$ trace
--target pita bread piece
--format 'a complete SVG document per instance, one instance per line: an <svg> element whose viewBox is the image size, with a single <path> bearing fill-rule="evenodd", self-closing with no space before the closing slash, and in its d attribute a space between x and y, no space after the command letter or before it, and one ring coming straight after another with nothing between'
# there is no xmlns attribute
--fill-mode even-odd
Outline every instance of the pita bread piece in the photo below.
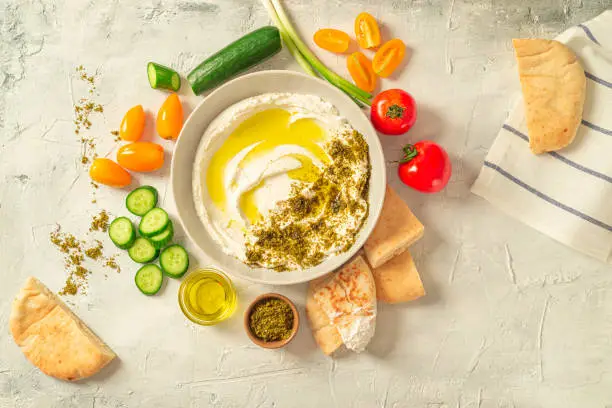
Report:
<svg viewBox="0 0 612 408"><path fill-rule="evenodd" d="M375 328L376 306L376 290L373 276L363 257L358 256L339 270L329 275L310 282L306 307L308 319L316 341L323 352L329 355L339 348L343 344L349 349L358 352L363 351L373 336Z"/></svg>
<svg viewBox="0 0 612 408"><path fill-rule="evenodd" d="M95 374L116 357L115 353L98 338L61 300L36 278L30 277L20 291L13 303L9 324L14 340L28 359L45 374L62 380L73 381L83 379Z"/></svg>
<svg viewBox="0 0 612 408"><path fill-rule="evenodd" d="M584 71L572 50L558 41L539 39L514 39L513 44L518 64L519 75L523 96L528 128L530 148L534 154L558 150L569 145L574 139L582 118L586 87L586 80Z"/></svg>
<svg viewBox="0 0 612 408"><path fill-rule="evenodd" d="M401 198L388 184L386 190L385 198L380 217L373 231L363 247L371 267L376 268L380 266L405 250L416 241L421 238L424 232L424 226L416 217L405 202Z"/></svg>
<svg viewBox="0 0 612 408"><path fill-rule="evenodd" d="M327 278L326 276L310 282L307 296L306 309L308 321L314 337L317 344L324 354L329 355L338 349L343 343L341 336L336 327L332 325L329 318L315 299L314 294Z"/></svg>
<svg viewBox="0 0 612 408"><path fill-rule="evenodd" d="M410 252L406 250L381 266L372 270L376 286L378 300L388 303L398 303L411 301L419 298L425 295L426 293Z"/></svg>

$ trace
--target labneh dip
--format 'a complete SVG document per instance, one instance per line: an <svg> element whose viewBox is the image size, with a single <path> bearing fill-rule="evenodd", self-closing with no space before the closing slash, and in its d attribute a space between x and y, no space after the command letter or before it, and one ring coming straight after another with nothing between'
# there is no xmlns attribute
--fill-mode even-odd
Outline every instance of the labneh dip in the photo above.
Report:
<svg viewBox="0 0 612 408"><path fill-rule="evenodd" d="M233 105L221 113L206 129L196 155L193 177L194 202L200 218L207 231L225 252L253 267L260 267L282 271L308 268L319 264L329 257L347 251L353 244L368 215L368 190L371 169L367 141L341 116L333 105L317 96L303 94L267 93L246 99Z"/></svg>

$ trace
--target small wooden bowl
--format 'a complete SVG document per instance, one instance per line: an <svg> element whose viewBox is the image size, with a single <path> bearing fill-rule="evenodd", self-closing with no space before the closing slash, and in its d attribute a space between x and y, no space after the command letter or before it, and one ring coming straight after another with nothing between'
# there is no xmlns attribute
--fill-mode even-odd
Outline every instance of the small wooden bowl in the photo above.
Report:
<svg viewBox="0 0 612 408"><path fill-rule="evenodd" d="M299 327L299 314L294 304L285 296L275 293L267 293L259 296L252 302L246 310L244 316L244 327L248 336L253 343L263 348L272 349L276 349L286 346L295 336ZM270 299L275 298L286 302L291 308L294 317L292 331L289 337L283 340L268 342L262 340L254 335L250 327L250 316L255 305L261 301L266 299Z"/></svg>

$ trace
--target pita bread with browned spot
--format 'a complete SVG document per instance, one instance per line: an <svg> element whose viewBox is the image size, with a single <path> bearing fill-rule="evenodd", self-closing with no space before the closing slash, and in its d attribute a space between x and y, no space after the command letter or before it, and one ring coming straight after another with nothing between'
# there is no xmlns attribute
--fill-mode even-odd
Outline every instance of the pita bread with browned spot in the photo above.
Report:
<svg viewBox="0 0 612 408"><path fill-rule="evenodd" d="M569 145L574 139L582 118L586 87L586 78L582 67L575 54L565 45L555 40L535 39L514 39L513 44L518 65L519 75L523 95L529 138L529 144L533 154L538 154L561 149Z"/></svg>
<svg viewBox="0 0 612 408"><path fill-rule="evenodd" d="M420 276L410 252L407 250L393 258L379 267L372 270L376 286L377 296L378 300L388 303L398 303L411 301L420 298L426 294Z"/></svg>
<svg viewBox="0 0 612 408"><path fill-rule="evenodd" d="M327 279L327 277L323 277L310 282L307 296L306 309L308 321L314 337L317 344L324 354L329 355L338 349L343 343L337 328L331 324L329 317L325 314L321 307L315 299L314 295L319 285Z"/></svg>
<svg viewBox="0 0 612 408"><path fill-rule="evenodd" d="M61 300L36 278L30 277L26 281L13 303L9 324L14 340L28 359L45 374L65 381L74 381L90 377L98 372L116 357L115 353L98 338Z"/></svg>
<svg viewBox="0 0 612 408"><path fill-rule="evenodd" d="M370 236L365 243L364 248L368 261L373 268L377 268L404 251L411 245L421 238L424 232L424 226L412 212L408 206L396 192L387 184L384 202L379 219Z"/></svg>
<svg viewBox="0 0 612 408"><path fill-rule="evenodd" d="M316 342L323 352L328 355L334 352L342 345L354 351L359 352L365 348L374 334L376 313L376 290L373 276L368 265L360 255L335 272L310 282L307 297L306 309L308 320Z"/></svg>

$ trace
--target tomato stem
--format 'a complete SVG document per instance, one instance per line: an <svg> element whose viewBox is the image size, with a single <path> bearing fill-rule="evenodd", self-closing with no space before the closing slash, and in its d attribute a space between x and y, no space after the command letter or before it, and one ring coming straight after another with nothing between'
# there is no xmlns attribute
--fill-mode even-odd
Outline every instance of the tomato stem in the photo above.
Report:
<svg viewBox="0 0 612 408"><path fill-rule="evenodd" d="M387 117L393 119L398 119L402 117L404 113L405 108L401 106L396 104L390 105L385 115Z"/></svg>
<svg viewBox="0 0 612 408"><path fill-rule="evenodd" d="M400 163L406 163L417 157L419 153L418 152L414 145L410 144L407 145L403 147L404 155Z"/></svg>

